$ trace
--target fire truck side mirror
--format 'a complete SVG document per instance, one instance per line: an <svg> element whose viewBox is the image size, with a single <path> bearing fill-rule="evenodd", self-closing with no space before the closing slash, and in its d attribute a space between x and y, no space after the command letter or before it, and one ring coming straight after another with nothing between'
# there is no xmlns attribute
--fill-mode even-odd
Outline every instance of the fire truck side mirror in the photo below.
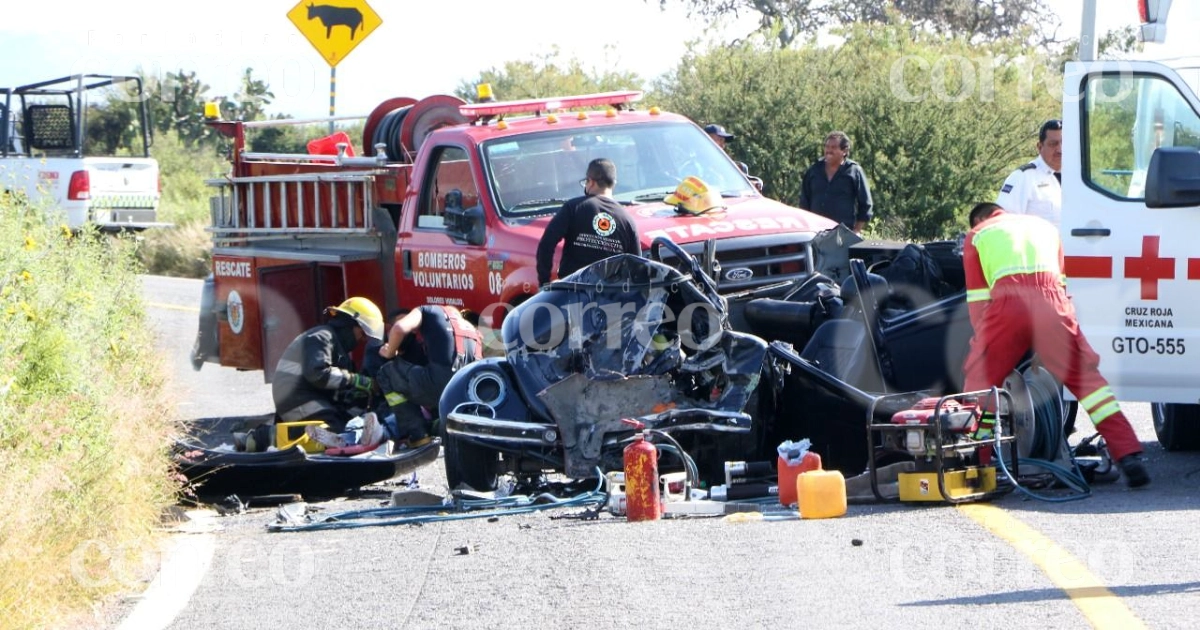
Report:
<svg viewBox="0 0 1200 630"><path fill-rule="evenodd" d="M444 220L447 233L453 238L466 241L470 245L480 246L486 242L486 228L482 206L478 203L468 208L462 208L463 193L457 189L452 189L445 196Z"/></svg>
<svg viewBox="0 0 1200 630"><path fill-rule="evenodd" d="M468 227L465 234L467 242L472 245L481 246L485 244L486 238L486 228L482 206L478 204L465 210L466 219Z"/></svg>
<svg viewBox="0 0 1200 630"><path fill-rule="evenodd" d="M1200 151L1193 147L1161 147L1154 151L1148 168L1145 189L1145 203L1148 208L1162 208L1200 206L1200 181L1194 175L1200 171Z"/></svg>

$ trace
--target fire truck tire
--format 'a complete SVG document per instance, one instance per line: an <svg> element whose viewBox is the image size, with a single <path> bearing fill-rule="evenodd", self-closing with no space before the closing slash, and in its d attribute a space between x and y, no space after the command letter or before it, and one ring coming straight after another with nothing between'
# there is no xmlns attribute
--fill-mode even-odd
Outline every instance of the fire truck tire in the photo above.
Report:
<svg viewBox="0 0 1200 630"><path fill-rule="evenodd" d="M447 433L445 423L441 423L441 437L444 451L443 456L448 488L452 490L464 484L477 491L485 492L495 490L498 484L498 467L499 461L498 452L489 448L469 443Z"/></svg>
<svg viewBox="0 0 1200 630"><path fill-rule="evenodd" d="M1155 432L1161 445L1168 451L1179 451L1200 449L1200 404L1153 403L1151 407Z"/></svg>

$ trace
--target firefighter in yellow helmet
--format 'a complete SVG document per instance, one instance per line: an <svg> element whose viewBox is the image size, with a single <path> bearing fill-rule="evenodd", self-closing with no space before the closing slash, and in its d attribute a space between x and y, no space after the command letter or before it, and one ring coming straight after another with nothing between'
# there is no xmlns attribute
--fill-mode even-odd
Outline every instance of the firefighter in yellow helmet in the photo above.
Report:
<svg viewBox="0 0 1200 630"><path fill-rule="evenodd" d="M378 390L371 378L357 371L351 352L368 338L382 340L384 324L380 310L370 299L352 296L338 305L327 307L328 321L301 334L292 341L279 359L273 379L272 392L277 421L322 420L335 432L343 431L348 421L369 405L372 393Z"/></svg>

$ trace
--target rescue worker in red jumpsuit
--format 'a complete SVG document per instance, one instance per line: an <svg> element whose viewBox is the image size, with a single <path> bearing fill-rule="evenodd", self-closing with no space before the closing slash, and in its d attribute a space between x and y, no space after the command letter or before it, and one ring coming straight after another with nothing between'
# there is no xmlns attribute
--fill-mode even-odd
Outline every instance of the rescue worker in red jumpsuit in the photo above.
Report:
<svg viewBox="0 0 1200 630"><path fill-rule="evenodd" d="M427 417L437 413L440 397L453 375L464 366L482 357L483 342L477 328L454 306L423 305L403 315L390 328L379 351L380 357L389 360L378 371L376 378L395 419L386 418L384 424L391 438L398 441L406 440L409 447L418 447L430 441L431 422Z"/></svg>
<svg viewBox="0 0 1200 630"><path fill-rule="evenodd" d="M1056 227L1041 217L1007 213L995 203L979 203L970 211L971 230L967 237L963 253L969 315L975 331L964 367L966 391L976 391L998 386L1032 347L1046 368L1077 397L1108 445L1109 452L1121 469L1130 488L1146 485L1151 479L1140 457L1142 447L1106 380L1098 371L1099 358L1081 331L1063 281L1063 256L1060 238Z"/></svg>

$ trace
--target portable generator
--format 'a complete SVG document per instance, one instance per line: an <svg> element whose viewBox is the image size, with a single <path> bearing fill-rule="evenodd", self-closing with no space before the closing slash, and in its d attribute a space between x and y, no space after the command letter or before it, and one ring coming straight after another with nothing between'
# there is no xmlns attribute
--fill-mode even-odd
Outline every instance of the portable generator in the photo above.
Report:
<svg viewBox="0 0 1200 630"><path fill-rule="evenodd" d="M877 478L877 451L874 436L879 435L882 450L911 455L915 463L914 470L898 474L899 500L903 502L935 502L960 503L988 498L1008 491L998 482L995 462L996 448L1004 449L1007 468L1015 477L1017 461L1016 424L1013 420L1013 402L1008 390L994 388L987 390L922 398L910 407L894 413L887 422L876 422L875 411L900 395L911 398L911 394L880 396L869 408L867 421L869 448L868 468L873 492L878 499L884 500Z"/></svg>

